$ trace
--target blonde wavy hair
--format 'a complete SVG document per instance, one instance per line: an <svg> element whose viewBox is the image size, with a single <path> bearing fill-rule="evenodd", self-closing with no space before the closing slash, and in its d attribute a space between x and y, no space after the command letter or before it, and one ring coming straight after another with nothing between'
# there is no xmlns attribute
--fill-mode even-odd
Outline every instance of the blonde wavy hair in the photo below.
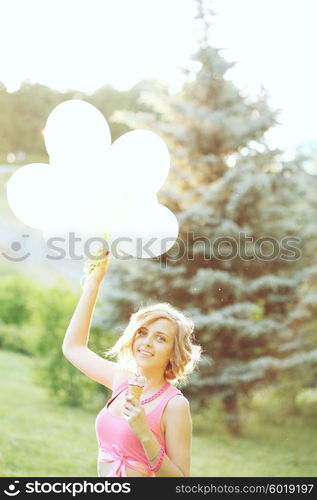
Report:
<svg viewBox="0 0 317 500"><path fill-rule="evenodd" d="M166 368L164 375L166 379L176 384L183 383L188 375L194 370L201 356L202 350L199 345L194 344L194 324L192 320L183 313L168 303L158 303L158 304L142 307L136 312L131 315L129 323L115 345L104 354L108 357L117 357L118 361L128 365L133 366L133 359L132 347L136 333L143 326L148 323L161 318L170 320L176 327L176 333L174 343L172 356Z"/></svg>

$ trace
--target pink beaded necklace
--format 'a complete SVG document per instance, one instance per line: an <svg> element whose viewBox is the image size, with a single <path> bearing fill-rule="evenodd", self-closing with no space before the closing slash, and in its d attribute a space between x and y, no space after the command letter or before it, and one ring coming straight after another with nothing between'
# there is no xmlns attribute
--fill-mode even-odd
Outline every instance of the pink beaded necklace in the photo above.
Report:
<svg viewBox="0 0 317 500"><path fill-rule="evenodd" d="M168 382L161 388L161 389L151 396L147 398L140 401L140 404L143 405L147 403L152 401L158 397L172 385ZM126 390L126 395L128 395L128 387Z"/></svg>

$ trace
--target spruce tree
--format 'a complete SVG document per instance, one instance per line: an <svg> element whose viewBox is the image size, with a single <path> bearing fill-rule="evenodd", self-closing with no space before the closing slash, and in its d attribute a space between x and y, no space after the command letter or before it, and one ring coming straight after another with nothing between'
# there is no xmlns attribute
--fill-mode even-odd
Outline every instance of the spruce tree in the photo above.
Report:
<svg viewBox="0 0 317 500"><path fill-rule="evenodd" d="M291 320L291 314L299 302L298 288L303 281L305 248L301 236L306 226L307 204L303 202L303 177L307 176L298 166L283 163L280 150L270 150L266 143L265 134L276 122L276 113L269 108L265 92L253 99L243 94L226 75L232 65L223 58L220 50L210 46L207 35L209 23L202 1L198 1L197 19L203 22L203 32L199 49L192 59L192 65L185 72L186 80L181 91L173 95L158 85L141 99L152 111L137 113L119 111L113 117L113 121L120 121L132 128L146 128L159 134L168 145L172 161L170 175L159 195L160 202L174 211L180 224L179 242L169 252L156 259L118 262L112 273L111 289L107 289L96 319L108 328L125 325L132 312L141 305L166 301L192 315L195 323L196 338L204 352L199 371L190 377L190 383L182 390L200 405L207 404L211 396L220 398L223 404L227 426L232 434L240 435L239 394L250 394L253 389L276 379L281 372L294 372L295 367L316 362L317 352L307 347Z"/></svg>

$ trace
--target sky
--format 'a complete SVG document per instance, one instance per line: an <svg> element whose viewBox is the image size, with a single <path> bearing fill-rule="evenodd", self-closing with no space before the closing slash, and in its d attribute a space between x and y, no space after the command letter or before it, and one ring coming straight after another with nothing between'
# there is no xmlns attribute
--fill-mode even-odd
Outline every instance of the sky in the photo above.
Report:
<svg viewBox="0 0 317 500"><path fill-rule="evenodd" d="M189 56L196 50L198 31L194 20L195 4L192 0L0 0L0 79L10 91L16 90L25 78L59 90L75 89L90 93L108 83L119 89L128 89L141 79L156 78L168 84L173 92L181 86L182 78L179 67L186 66ZM281 110L279 118L281 125L272 130L270 137L272 145L286 149L311 140L317 140L316 118L317 102L315 95L317 87L317 73L315 69L317 38L316 21L317 5L314 0L213 0L212 7L216 13L210 35L211 44L223 49L222 53L226 59L238 62L228 75L239 87L250 95L257 95L262 84L268 92L270 105L274 108Z"/></svg>

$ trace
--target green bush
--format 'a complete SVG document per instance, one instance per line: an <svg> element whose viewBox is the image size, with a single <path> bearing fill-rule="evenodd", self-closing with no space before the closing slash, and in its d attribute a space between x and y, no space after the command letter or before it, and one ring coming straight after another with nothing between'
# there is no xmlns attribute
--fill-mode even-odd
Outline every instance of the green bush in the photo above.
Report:
<svg viewBox="0 0 317 500"><path fill-rule="evenodd" d="M91 380L70 364L62 352L62 344L65 333L80 296L65 288L65 284L61 283L50 289L41 288L19 274L14 274L0 268L1 279L0 292L0 348L37 356L33 373L33 380L46 387L53 396L61 402L69 405L76 406L100 408L101 401L105 399L105 388ZM91 328L89 348L101 356L115 341L114 334L106 334L98 327Z"/></svg>
<svg viewBox="0 0 317 500"><path fill-rule="evenodd" d="M105 388L91 380L70 364L62 352L62 344L66 330L76 307L79 297L69 290L61 287L55 287L46 291L42 295L39 305L37 317L38 326L40 333L37 344L37 361L34 373L34 380L48 388L52 395L62 402L74 406L100 408L100 402L105 396ZM99 327L91 328L89 347L95 352L100 355L114 343L114 335L103 335Z"/></svg>
<svg viewBox="0 0 317 500"><path fill-rule="evenodd" d="M7 324L21 325L28 322L32 319L38 298L39 292L39 288L30 281L18 275L5 275L1 277L0 292L0 302L1 306L0 313L0 322Z"/></svg>
<svg viewBox="0 0 317 500"><path fill-rule="evenodd" d="M61 282L53 288L42 288L20 275L7 272L0 268L0 302L1 306L0 321L0 348L36 356L33 374L33 381L47 388L50 394L63 403L70 405L98 409L105 396L106 388L91 380L69 363L62 353L62 345L65 333L76 307L79 296L69 289L65 288L65 284ZM113 345L116 339L115 335L110 332L103 332L99 326L91 327L89 346L93 351L102 356L104 351Z"/></svg>
<svg viewBox="0 0 317 500"><path fill-rule="evenodd" d="M0 348L23 353L30 355L34 354L37 343L38 333L38 328L33 322L40 294L40 288L30 280L17 274L10 273L2 268L0 270L1 277L0 286Z"/></svg>
<svg viewBox="0 0 317 500"><path fill-rule="evenodd" d="M34 355L38 341L39 333L38 329L34 325L28 324L19 325L11 324L0 323L0 348L6 350L18 352L30 355Z"/></svg>

